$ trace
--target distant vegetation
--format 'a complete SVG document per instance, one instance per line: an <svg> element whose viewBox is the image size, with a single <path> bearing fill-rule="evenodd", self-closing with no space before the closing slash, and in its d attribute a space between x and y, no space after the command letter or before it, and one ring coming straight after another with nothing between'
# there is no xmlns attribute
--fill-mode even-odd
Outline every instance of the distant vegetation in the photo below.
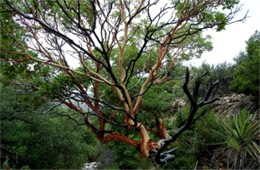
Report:
<svg viewBox="0 0 260 170"><path fill-rule="evenodd" d="M44 109L51 107L51 103L47 106L45 102L39 103L35 93L19 88L12 86L4 86L0 83L0 95L1 101L0 106L1 110L1 167L5 168L10 167L15 169L24 168L38 169L81 168L84 162L94 160L97 141L93 135L83 126L77 124L66 117L61 117L61 115L68 115L70 114L68 110L63 108L59 108L46 113L40 108L44 105Z"/></svg>

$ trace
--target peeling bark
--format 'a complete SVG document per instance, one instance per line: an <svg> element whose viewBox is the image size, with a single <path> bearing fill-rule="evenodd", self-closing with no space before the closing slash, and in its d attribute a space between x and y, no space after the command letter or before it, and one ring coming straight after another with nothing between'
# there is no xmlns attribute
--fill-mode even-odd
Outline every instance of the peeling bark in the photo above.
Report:
<svg viewBox="0 0 260 170"><path fill-rule="evenodd" d="M161 139L166 139L170 136L169 135L166 129L165 130L164 122L162 118L157 118L156 121L157 132L157 136Z"/></svg>

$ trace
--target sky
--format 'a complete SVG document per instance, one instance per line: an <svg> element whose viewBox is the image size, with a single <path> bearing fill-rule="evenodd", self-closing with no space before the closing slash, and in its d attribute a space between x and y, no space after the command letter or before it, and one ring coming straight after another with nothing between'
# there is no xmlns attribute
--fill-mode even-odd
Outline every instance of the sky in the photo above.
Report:
<svg viewBox="0 0 260 170"><path fill-rule="evenodd" d="M230 63L234 63L233 58L237 57L240 52L245 50L246 45L246 41L248 40L251 35L253 35L256 30L260 30L260 0L241 0L239 4L243 4L242 9L236 17L238 19L244 16L248 10L248 17L245 22L236 23L226 26L225 30L218 32L212 30L204 32L206 36L207 35L212 36L213 50L209 52L205 52L200 59L194 59L189 61L189 65L195 66L199 66L203 63L214 64L214 65L225 62Z"/></svg>

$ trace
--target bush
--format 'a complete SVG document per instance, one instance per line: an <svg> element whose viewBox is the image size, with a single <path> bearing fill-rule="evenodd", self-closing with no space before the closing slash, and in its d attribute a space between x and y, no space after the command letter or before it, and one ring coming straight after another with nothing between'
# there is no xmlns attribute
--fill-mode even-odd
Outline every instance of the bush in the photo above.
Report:
<svg viewBox="0 0 260 170"><path fill-rule="evenodd" d="M182 134L175 143L170 147L179 147L175 152L176 157L174 161L170 163L164 168L169 169L194 169L201 157L205 156L206 157L210 157L209 153L214 149L209 143L215 142L218 140L215 135L212 135L211 129L216 129L215 117L214 113L209 111L208 107L203 107L205 108L200 109L197 115L206 114L200 119L187 131ZM187 105L178 112L173 126L176 128L181 125L187 116L188 116L189 106Z"/></svg>
<svg viewBox="0 0 260 170"><path fill-rule="evenodd" d="M76 123L64 117L59 117L55 114L41 114L31 108L35 108L32 103L25 105L20 101L21 97L26 96L30 98L30 100L34 99L33 93L31 94L27 94L20 89L11 87L4 87L0 85L1 94L0 95L1 101L0 105L1 117L1 167L9 167L17 169L23 168L44 169L55 169L60 168L64 169L75 168L82 168L83 164L94 157L95 157L95 149L96 139L85 127L77 125ZM55 110L55 112L66 113L66 109L62 108L59 110ZM45 110L49 110L46 106ZM19 96L17 93L19 90Z"/></svg>
<svg viewBox="0 0 260 170"><path fill-rule="evenodd" d="M213 65L205 64L205 63L200 66L202 67L196 68L198 67L193 67L191 72L197 76L201 75L207 72L208 73L207 75L209 76L204 77L202 81L202 87L200 90L200 92L202 95L206 93L207 92L207 88L205 87L209 87L210 84L216 81L219 81L218 86L218 91L217 91L219 95L226 95L231 93L229 87L232 81L233 77L232 78L232 73L235 67L225 62L215 66Z"/></svg>
<svg viewBox="0 0 260 170"><path fill-rule="evenodd" d="M249 95L249 94L259 98L259 88L260 88L259 84L260 80L259 78L260 54L260 32L256 31L254 35L250 37L250 38L247 42L246 52L241 53L237 59L236 60L237 64L233 75L234 79L232 83L230 88L235 92L242 93Z"/></svg>
<svg viewBox="0 0 260 170"><path fill-rule="evenodd" d="M240 114L233 117L229 120L223 119L225 118L220 118L217 122L219 128L218 131L212 130L217 136L221 141L219 144L219 148L217 152L225 157L226 162L227 166L238 169L245 168L249 169L250 168L259 168L259 157L260 153L259 138L258 138L260 134L259 131L260 124L259 120L256 120L255 116L251 115L247 110L243 110Z"/></svg>
<svg viewBox="0 0 260 170"><path fill-rule="evenodd" d="M233 168L237 169L246 168L248 169L253 168L259 168L259 158L260 152L259 139L260 131L259 133L260 122L256 119L256 115L250 114L247 110L243 110L240 114L230 118L216 117L213 112L207 114L199 120L187 131L174 143L172 147L179 147L175 153L176 159L164 168L169 169L193 169L199 161L199 166L204 166L214 168L218 167L217 162L220 161L228 168ZM187 115L188 105L181 110L182 118L180 118L180 114L177 114L176 123L178 127ZM210 112L206 107L197 114L204 112ZM201 158L207 158L206 162L200 162ZM217 157L217 160L212 159Z"/></svg>
<svg viewBox="0 0 260 170"><path fill-rule="evenodd" d="M122 143L118 144L118 142L112 142L114 143L110 143L104 147L99 150L100 155L98 160L100 164L99 164L98 168L103 169L148 169L152 167L152 161L148 159L141 156L141 154L137 153L135 148L126 144ZM108 160L108 155L111 157L112 154L112 159L110 158L109 162ZM107 157L105 156L103 155L107 155Z"/></svg>

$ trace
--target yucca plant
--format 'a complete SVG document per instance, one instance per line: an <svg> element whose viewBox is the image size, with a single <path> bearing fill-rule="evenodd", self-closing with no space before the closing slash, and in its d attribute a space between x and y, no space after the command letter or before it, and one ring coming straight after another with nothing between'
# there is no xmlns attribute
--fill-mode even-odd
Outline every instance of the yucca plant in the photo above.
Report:
<svg viewBox="0 0 260 170"><path fill-rule="evenodd" d="M248 168L255 168L259 167L260 149L259 142L260 128L259 130L260 124L259 120L257 120L255 115L251 114L246 110L242 110L241 113L233 117L228 120L224 118L219 118L217 121L219 128L218 130L213 130L217 137L223 142L217 143L221 146L218 150L217 149L218 153L223 155L226 161L228 167L237 169Z"/></svg>

